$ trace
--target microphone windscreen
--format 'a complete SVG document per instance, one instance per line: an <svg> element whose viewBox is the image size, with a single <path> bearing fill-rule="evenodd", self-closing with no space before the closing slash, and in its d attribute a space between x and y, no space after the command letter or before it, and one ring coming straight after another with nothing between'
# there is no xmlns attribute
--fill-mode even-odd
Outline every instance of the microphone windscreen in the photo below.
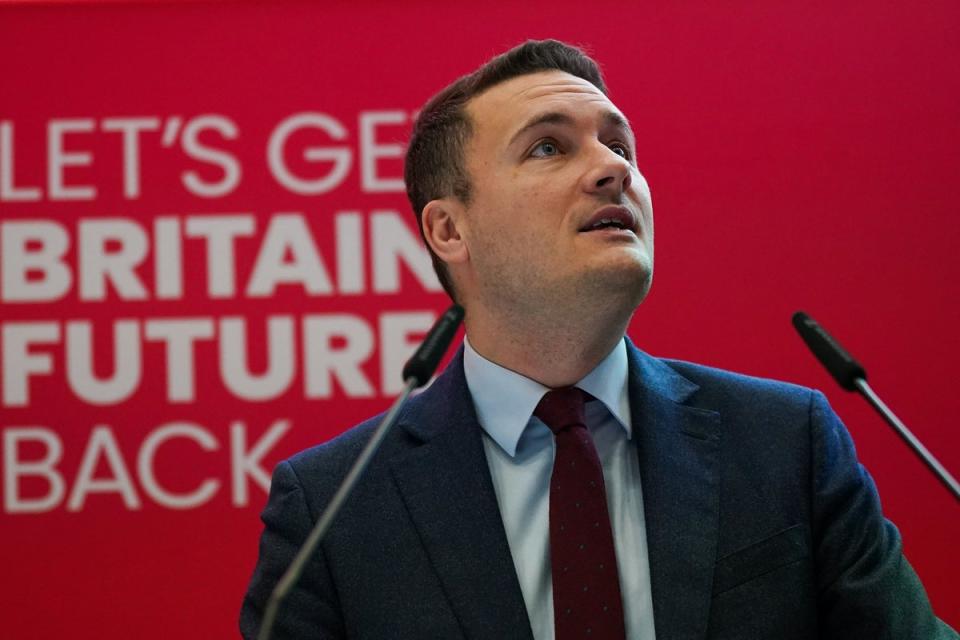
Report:
<svg viewBox="0 0 960 640"><path fill-rule="evenodd" d="M464 316L464 309L455 303L436 321L417 350L405 365L402 372L403 380L414 379L416 388L425 385L433 375L456 332Z"/></svg>
<svg viewBox="0 0 960 640"><path fill-rule="evenodd" d="M806 344L821 363L841 386L848 391L856 391L855 379L861 379L866 380L866 373L863 367L831 336L813 319L807 314L798 310L792 317L792 323Z"/></svg>

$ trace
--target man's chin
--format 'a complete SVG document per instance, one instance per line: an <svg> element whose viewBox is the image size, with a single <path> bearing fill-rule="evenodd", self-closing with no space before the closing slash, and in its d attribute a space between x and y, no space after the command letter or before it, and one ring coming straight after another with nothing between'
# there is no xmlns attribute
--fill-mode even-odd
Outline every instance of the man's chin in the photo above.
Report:
<svg viewBox="0 0 960 640"><path fill-rule="evenodd" d="M653 273L653 262L646 256L633 256L634 259L611 261L590 272L584 284L592 296L607 296L627 300L635 307L641 303L649 291L652 283Z"/></svg>

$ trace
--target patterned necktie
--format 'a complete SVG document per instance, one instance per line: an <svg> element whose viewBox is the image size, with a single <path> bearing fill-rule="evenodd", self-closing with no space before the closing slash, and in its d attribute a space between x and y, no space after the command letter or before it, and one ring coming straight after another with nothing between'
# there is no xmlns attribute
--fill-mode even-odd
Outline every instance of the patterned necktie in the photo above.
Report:
<svg viewBox="0 0 960 640"><path fill-rule="evenodd" d="M555 635L557 640L567 640L589 638L612 640L625 638L624 617L614 547L601 464L585 424L584 403L588 395L573 386L547 392L533 413L555 433L556 452L551 479L550 498L550 541L554 607Z"/></svg>

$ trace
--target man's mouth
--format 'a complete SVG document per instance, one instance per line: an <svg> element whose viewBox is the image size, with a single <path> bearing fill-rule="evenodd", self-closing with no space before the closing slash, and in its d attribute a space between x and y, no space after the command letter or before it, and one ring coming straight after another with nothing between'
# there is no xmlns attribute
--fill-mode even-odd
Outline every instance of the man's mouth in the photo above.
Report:
<svg viewBox="0 0 960 640"><path fill-rule="evenodd" d="M579 230L581 232L589 232L607 229L611 229L631 231L636 234L639 228L639 221L632 211L625 207L612 205L603 207L595 212Z"/></svg>
<svg viewBox="0 0 960 640"><path fill-rule="evenodd" d="M620 220L609 218L604 218L590 226L588 230L590 231L600 229L607 228L628 229Z"/></svg>

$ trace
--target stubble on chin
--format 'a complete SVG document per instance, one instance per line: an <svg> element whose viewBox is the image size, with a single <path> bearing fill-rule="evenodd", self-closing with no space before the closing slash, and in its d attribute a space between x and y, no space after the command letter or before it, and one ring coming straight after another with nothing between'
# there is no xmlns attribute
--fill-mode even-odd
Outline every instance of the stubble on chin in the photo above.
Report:
<svg viewBox="0 0 960 640"><path fill-rule="evenodd" d="M524 325L528 328L581 324L585 321L595 320L599 324L626 322L648 293L652 280L652 266L649 261L626 262L572 274L540 273L530 270L506 280L497 292L495 301L491 301L515 326Z"/></svg>
<svg viewBox="0 0 960 640"><path fill-rule="evenodd" d="M577 304L586 309L593 308L614 311L619 308L623 314L631 314L642 303L649 291L652 283L653 271L652 261L646 258L622 262L586 272L581 280L576 294L571 292L569 304Z"/></svg>

